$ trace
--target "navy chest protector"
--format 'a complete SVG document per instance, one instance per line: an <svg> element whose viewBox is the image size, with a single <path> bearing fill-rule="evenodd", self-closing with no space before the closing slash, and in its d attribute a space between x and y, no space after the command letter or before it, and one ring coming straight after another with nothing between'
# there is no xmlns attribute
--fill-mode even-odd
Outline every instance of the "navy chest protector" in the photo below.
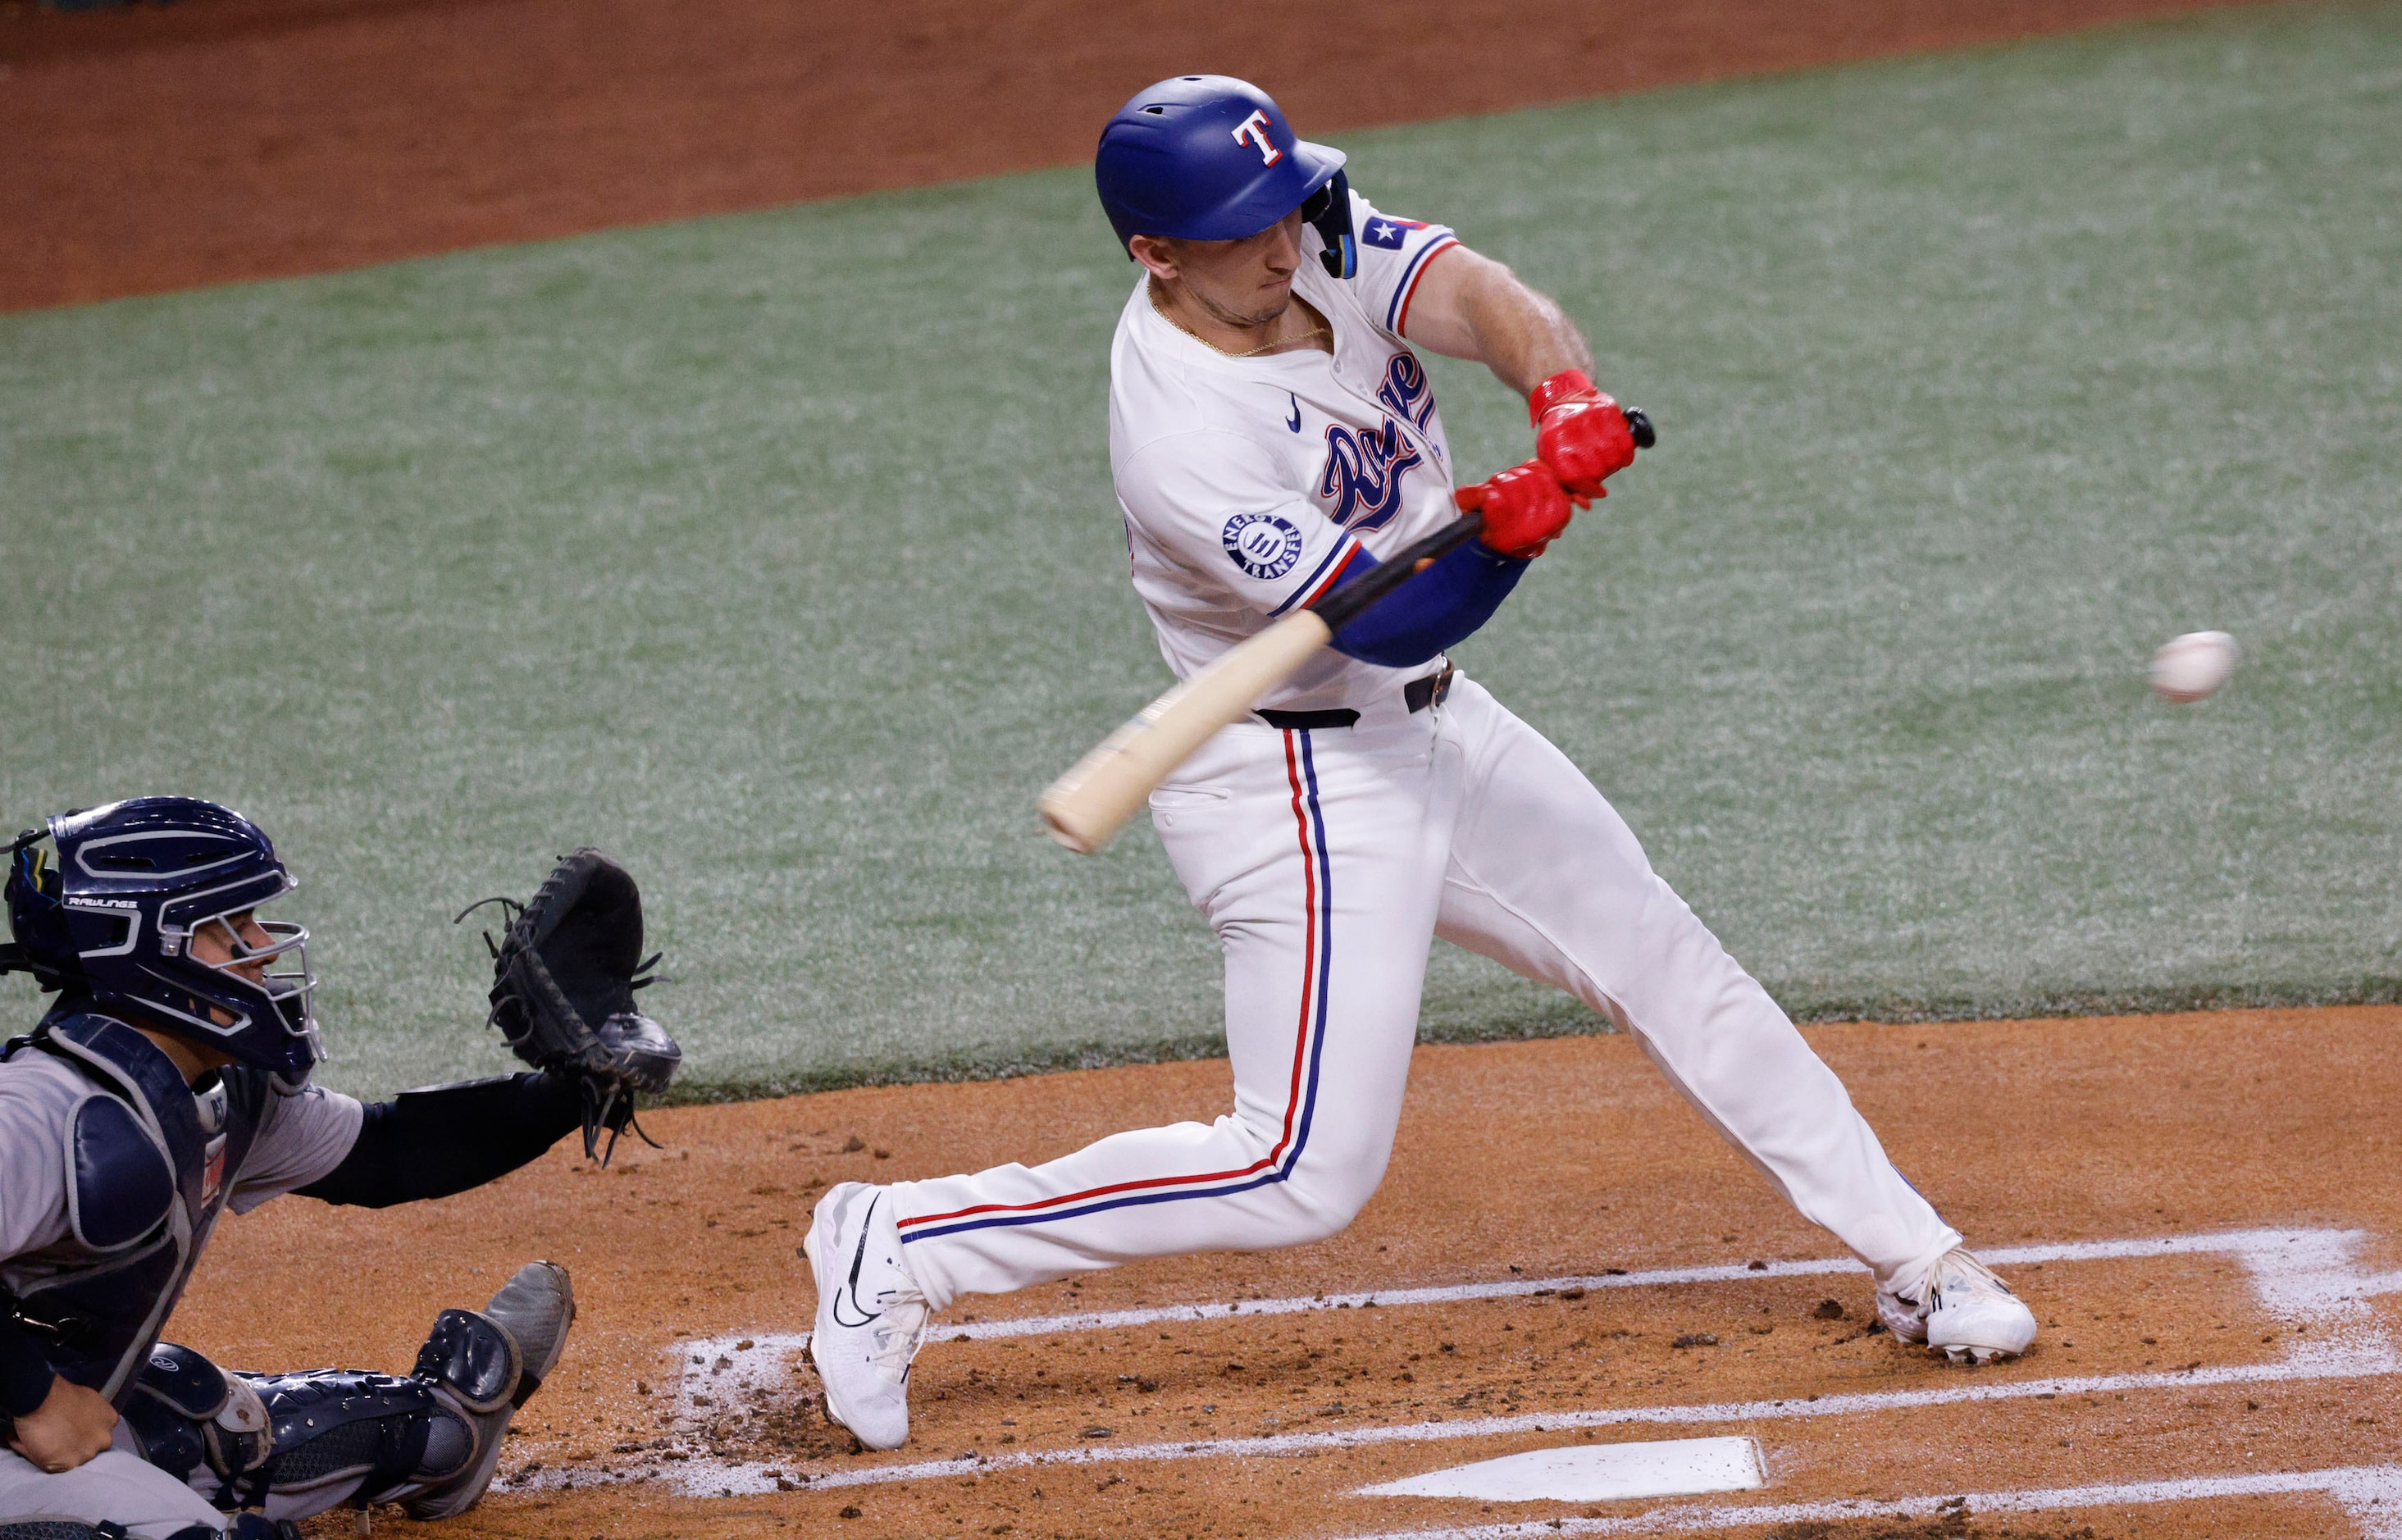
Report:
<svg viewBox="0 0 2402 1540"><path fill-rule="evenodd" d="M14 1259L17 1269L35 1275L21 1280L9 1303L57 1374L122 1402L179 1297L266 1112L271 1091L265 1076L232 1067L221 1072L217 1089L197 1097L164 1053L134 1029L105 1016L63 1011L48 1018L31 1038L10 1044L11 1052L43 1051L76 1067L91 1087L70 1115L66 1148L69 1236L56 1244Z"/></svg>

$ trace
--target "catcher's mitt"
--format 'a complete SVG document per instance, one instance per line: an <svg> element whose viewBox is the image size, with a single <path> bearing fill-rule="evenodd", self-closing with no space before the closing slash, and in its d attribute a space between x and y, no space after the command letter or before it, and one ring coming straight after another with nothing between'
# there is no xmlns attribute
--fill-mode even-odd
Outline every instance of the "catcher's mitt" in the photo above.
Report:
<svg viewBox="0 0 2402 1540"><path fill-rule="evenodd" d="M664 1092L681 1063L681 1047L659 1024L637 1010L633 993L651 983L659 955L642 957L642 929L639 889L630 874L598 849L585 847L562 859L529 901L497 899L510 923L498 942L485 933L495 964L489 1024L499 1026L515 1054L536 1068L579 1079L583 1093L585 1148L593 1157L601 1128L610 1131L608 1151L598 1156L605 1166L620 1132L628 1126L657 1148L633 1120L637 1093Z"/></svg>

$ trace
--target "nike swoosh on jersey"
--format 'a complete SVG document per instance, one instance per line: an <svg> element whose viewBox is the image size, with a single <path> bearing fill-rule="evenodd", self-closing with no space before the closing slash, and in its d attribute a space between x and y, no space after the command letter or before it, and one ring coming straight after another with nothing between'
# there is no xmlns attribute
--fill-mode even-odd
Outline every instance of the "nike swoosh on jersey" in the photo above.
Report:
<svg viewBox="0 0 2402 1540"><path fill-rule="evenodd" d="M1292 404L1291 413L1287 421L1287 425L1291 432L1297 434L1301 430L1301 415L1296 395L1289 392L1289 398Z"/></svg>

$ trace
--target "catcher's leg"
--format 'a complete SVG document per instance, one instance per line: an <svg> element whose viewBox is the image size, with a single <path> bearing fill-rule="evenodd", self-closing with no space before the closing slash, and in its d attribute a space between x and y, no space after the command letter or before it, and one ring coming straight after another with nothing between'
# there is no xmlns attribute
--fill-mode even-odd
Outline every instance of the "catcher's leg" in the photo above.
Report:
<svg viewBox="0 0 2402 1540"><path fill-rule="evenodd" d="M103 1536L131 1535L137 1540L218 1540L231 1520L180 1480L143 1460L120 1426L119 1445L70 1471L53 1473L40 1469L12 1451L0 1446L0 1540L102 1540Z"/></svg>
<svg viewBox="0 0 2402 1540"><path fill-rule="evenodd" d="M408 1377L336 1368L281 1375L228 1374L190 1349L161 1343L145 1370L125 1415L145 1457L222 1509L256 1509L276 1519L296 1519L347 1504L403 1503L413 1519L449 1517L473 1506L491 1480L510 1418L556 1365L574 1309L563 1268L539 1261L520 1270L482 1312L443 1311Z"/></svg>

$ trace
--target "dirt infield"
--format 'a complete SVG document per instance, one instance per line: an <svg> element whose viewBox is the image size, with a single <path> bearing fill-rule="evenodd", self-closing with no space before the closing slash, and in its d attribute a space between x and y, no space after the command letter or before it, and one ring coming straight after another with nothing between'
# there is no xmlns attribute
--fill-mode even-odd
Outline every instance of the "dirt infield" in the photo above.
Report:
<svg viewBox="0 0 2402 1540"><path fill-rule="evenodd" d="M1365 1534L1502 1520L1566 1533L1647 1511L1690 1519L1712 1503L1776 1504L1776 1518L1707 1532L1856 1540L1873 1534L2354 1535L2363 1481L2387 1481L2402 1410L2402 1195L2395 1188L2402 1009L1811 1029L1904 1168L1983 1249L2016 1253L2007 1269L2047 1326L2026 1359L1974 1371L1940 1364L1872 1329L1870 1287L1682 1105L1623 1037L1420 1050L1391 1176L1349 1232L1309 1248L1150 1264L957 1309L917 1365L915 1440L899 1454L863 1455L816 1411L813 1375L792 1365L814 1297L794 1249L824 1187L1054 1155L1123 1125L1217 1113L1226 1094L1223 1063L1187 1063L977 1084L863 1090L657 1115L666 1151L633 1150L604 1175L561 1151L488 1189L422 1209L358 1214L295 1199L229 1225L176 1323L176 1334L236 1364L403 1366L437 1306L479 1300L520 1259L549 1255L573 1266L583 1312L565 1366L527 1411L497 1492L449 1535ZM1539 1447L1708 1436L1757 1437L1768 1486L1727 1498L1592 1505L1352 1496L1359 1486ZM1940 1505L1957 1496L2103 1487L2110 1494L1995 1518ZM1840 1503L1887 1504L1893 1515L1848 1519Z"/></svg>
<svg viewBox="0 0 2402 1540"><path fill-rule="evenodd" d="M357 266L423 254L1070 162L1086 156L1098 124L1133 87L1167 74L1205 68L1260 77L1312 132L1461 115L1659 85L1993 40L2197 7L2195 0L1723 0L1663 8L1576 0L1332 0L1264 9L1148 0L842 7L774 0L208 0L67 16L0 0L0 309L21 309Z"/></svg>

